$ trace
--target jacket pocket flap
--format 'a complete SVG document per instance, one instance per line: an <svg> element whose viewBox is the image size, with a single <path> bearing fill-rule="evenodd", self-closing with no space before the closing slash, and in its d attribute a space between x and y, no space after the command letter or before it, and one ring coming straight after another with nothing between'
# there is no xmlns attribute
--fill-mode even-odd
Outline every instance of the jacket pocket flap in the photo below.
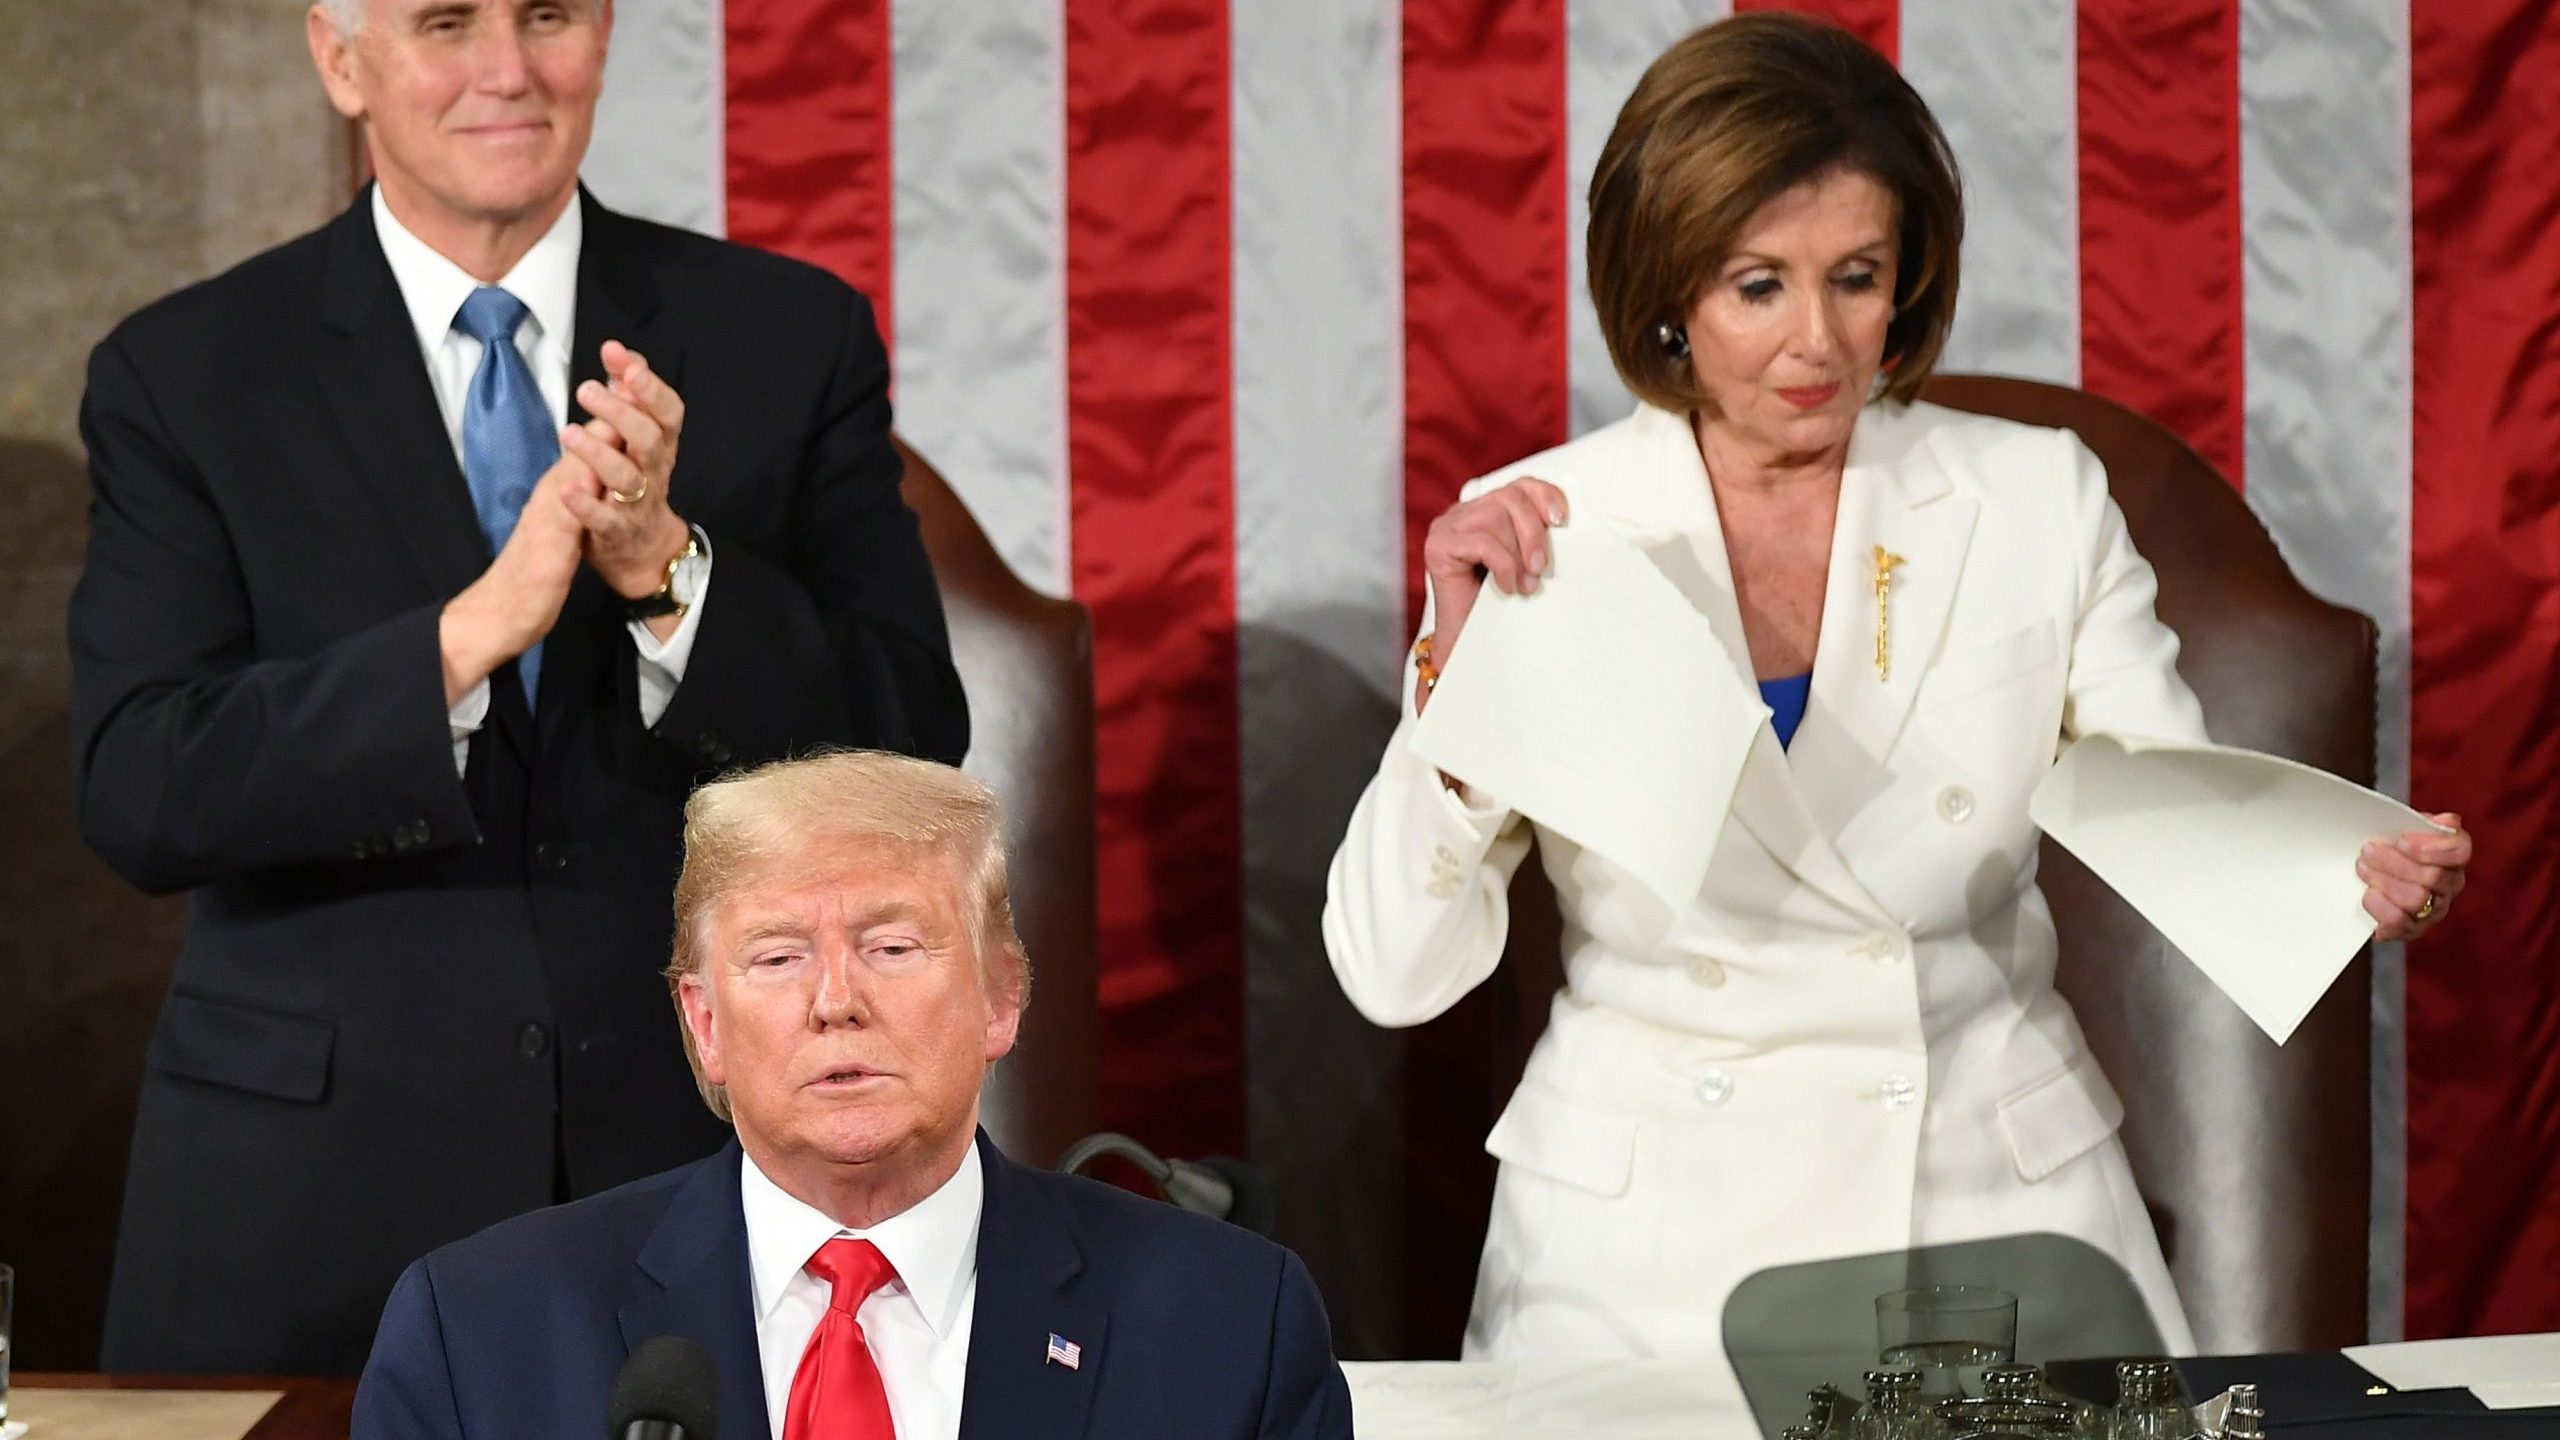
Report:
<svg viewBox="0 0 2560 1440"><path fill-rule="evenodd" d="M2028 1182L2039 1181L2115 1134L2123 1118L2122 1104L2093 1058L2084 1052L2064 1067L1999 1101L1997 1111L2018 1171Z"/></svg>
<svg viewBox="0 0 2560 1440"><path fill-rule="evenodd" d="M1485 1141L1485 1151L1503 1162L1519 1166L1556 1181L1608 1198L1623 1194L1630 1185L1636 1122L1632 1117L1579 1102L1531 1081L1521 1083Z"/></svg>
<svg viewBox="0 0 2560 1440"><path fill-rule="evenodd" d="M1918 702L1924 709L1966 698L2054 664L2061 654L2053 623L2041 621L1933 662L1924 676Z"/></svg>
<svg viewBox="0 0 2560 1440"><path fill-rule="evenodd" d="M327 1020L261 1009L233 1002L177 992L168 999L153 1038L150 1055L153 1066L163 1073L292 1101L316 1102L326 1094L335 1029Z"/></svg>

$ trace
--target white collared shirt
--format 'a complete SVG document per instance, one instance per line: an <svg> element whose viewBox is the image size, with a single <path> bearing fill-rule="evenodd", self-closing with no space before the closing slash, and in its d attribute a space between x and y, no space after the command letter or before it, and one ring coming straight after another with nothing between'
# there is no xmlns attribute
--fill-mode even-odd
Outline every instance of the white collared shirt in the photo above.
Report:
<svg viewBox="0 0 2560 1440"><path fill-rule="evenodd" d="M401 224L376 185L370 203L378 238L412 323L457 466L461 463L461 430L467 390L482 356L482 344L452 324L460 306L482 284ZM574 198L553 225L498 283L525 304L529 313L515 337L556 428L566 424L575 324L577 273L583 238L582 204ZM666 641L660 641L641 620L627 623L637 651L638 705L643 726L654 725L667 708L686 668L708 590L709 558L705 555L697 597ZM485 678L448 710L457 774L467 767L469 738L485 724L491 694Z"/></svg>
<svg viewBox="0 0 2560 1440"><path fill-rule="evenodd" d="M824 1243L841 1235L871 1241L889 1261L897 1277L870 1296L855 1313L882 1376L898 1440L957 1440L975 1301L977 1245L985 1189L980 1159L973 1143L954 1174L922 1202L866 1230L849 1230L781 1189L748 1157L741 1162L741 1184L764 1393L773 1440L781 1440L793 1378L830 1298L830 1287L802 1268Z"/></svg>

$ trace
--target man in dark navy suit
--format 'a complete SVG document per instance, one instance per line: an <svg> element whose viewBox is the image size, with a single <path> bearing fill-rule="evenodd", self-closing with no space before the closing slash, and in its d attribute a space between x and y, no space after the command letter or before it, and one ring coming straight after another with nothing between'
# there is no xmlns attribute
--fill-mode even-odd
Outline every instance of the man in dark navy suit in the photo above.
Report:
<svg viewBox="0 0 2560 1440"><path fill-rule="evenodd" d="M1349 1437L1351 1409L1321 1303L1296 1256L1245 1231L1081 1180L1014 1165L977 1131L978 1093L989 1067L1012 1048L1031 976L1010 916L999 804L986 788L947 766L878 753L847 753L776 764L699 790L688 805L671 980L699 1085L737 1142L710 1158L599 1196L505 1222L414 1264L393 1292L356 1400L354 1440L478 1440L594 1434L630 1349L659 1334L692 1338L716 1361L722 1440L1039 1440L1043 1437Z"/></svg>
<svg viewBox="0 0 2560 1440"><path fill-rule="evenodd" d="M615 214L578 190L614 13L608 0L324 0L308 14L309 44L330 100L363 127L376 180L338 220L135 314L96 349L82 419L94 484L89 555L70 608L77 801L85 837L122 874L151 892L189 892L188 927L143 1080L105 1338L108 1369L353 1374L392 1282L417 1255L511 1215L653 1174L722 1144L663 1034L667 911L686 795L697 777L829 744L886 747L958 761L969 728L938 597L890 438L889 365L866 299L814 267Z"/></svg>

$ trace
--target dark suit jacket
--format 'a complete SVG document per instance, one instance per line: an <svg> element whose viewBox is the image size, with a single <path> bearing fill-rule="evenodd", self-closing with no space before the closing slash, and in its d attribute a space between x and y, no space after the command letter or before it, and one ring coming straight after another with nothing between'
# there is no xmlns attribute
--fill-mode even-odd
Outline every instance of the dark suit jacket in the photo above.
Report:
<svg viewBox="0 0 2560 1440"><path fill-rule="evenodd" d="M1016 1166L979 1136L985 1179L976 1294L959 1433L963 1440L1072 1440L1076 1437L1286 1437L1321 1440L1352 1435L1350 1404L1319 1297L1295 1255L1246 1231L1083 1180ZM658 1335L684 1335L710 1353L720 1373L722 1440L763 1440L770 1432L757 1343L740 1184L741 1153L734 1144L711 1158L598 1197L512 1220L420 1260L395 1288L356 1398L353 1440L542 1440L600 1432L617 1370L634 1345ZM1077 1369L1045 1361L1051 1333L1083 1347Z"/></svg>
<svg viewBox="0 0 2560 1440"><path fill-rule="evenodd" d="M683 682L655 727L638 720L633 649L617 599L583 571L547 644L537 714L506 666L464 776L455 775L441 681L438 614L491 560L364 197L333 223L137 313L94 351L82 419L94 484L89 551L70 612L77 805L88 842L144 890L191 892L186 938L149 1052L110 1303L109 1368L351 1373L401 1267L436 1245L569 1194L590 1194L712 1151L722 1137L688 1079L662 978L684 798L697 777L824 743L871 745L958 760L968 725L935 587L890 442L886 357L865 298L813 267L586 206L573 352L576 378L597 377L602 339L631 343L687 398L671 502L712 539L712 582Z"/></svg>

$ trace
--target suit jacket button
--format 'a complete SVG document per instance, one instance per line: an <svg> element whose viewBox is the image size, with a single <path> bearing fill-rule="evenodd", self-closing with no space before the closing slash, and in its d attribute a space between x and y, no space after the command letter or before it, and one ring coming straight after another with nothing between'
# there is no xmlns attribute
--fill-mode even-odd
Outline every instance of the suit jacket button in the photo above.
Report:
<svg viewBox="0 0 2560 1440"><path fill-rule="evenodd" d="M1887 1078L1877 1093L1878 1103L1888 1111L1897 1111L1907 1108L1920 1098L1918 1088L1906 1075L1897 1074Z"/></svg>
<svg viewBox="0 0 2560 1440"><path fill-rule="evenodd" d="M1688 972L1696 983L1707 988L1721 987L1727 980L1726 968L1717 960L1711 957L1700 957L1690 962Z"/></svg>
<svg viewBox="0 0 2560 1440"><path fill-rule="evenodd" d="M1722 1070L1709 1070L1698 1082L1697 1091L1701 1100L1709 1106L1721 1106L1731 1098L1736 1088L1734 1078Z"/></svg>
<svg viewBox="0 0 2560 1440"><path fill-rule="evenodd" d="M536 1060L544 1057L550 1049L550 1037L545 1027L537 1022L528 1022L521 1028L518 1038L519 1055L528 1060Z"/></svg>
<svg viewBox="0 0 2560 1440"><path fill-rule="evenodd" d="M1941 789L1936 798L1936 809L1941 819L1951 825L1960 825L1969 820L1974 813L1975 801L1971 791L1960 785L1951 785Z"/></svg>

